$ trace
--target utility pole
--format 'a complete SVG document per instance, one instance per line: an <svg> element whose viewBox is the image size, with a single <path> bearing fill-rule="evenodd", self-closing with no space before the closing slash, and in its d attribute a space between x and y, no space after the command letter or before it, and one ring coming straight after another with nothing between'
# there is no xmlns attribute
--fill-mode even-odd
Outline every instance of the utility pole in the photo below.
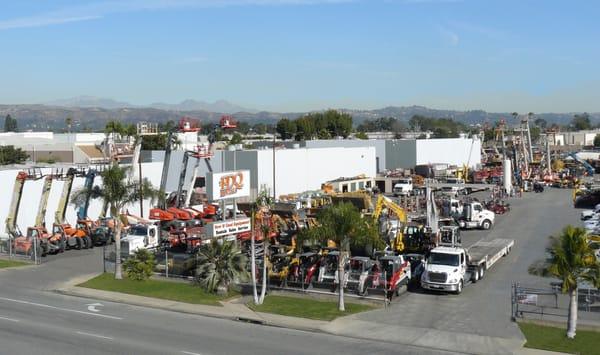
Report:
<svg viewBox="0 0 600 355"><path fill-rule="evenodd" d="M276 132L274 132L273 135L272 155L273 161L273 201L275 201L276 197L276 190L275 186L276 182L276 155L275 150L276 136Z"/></svg>

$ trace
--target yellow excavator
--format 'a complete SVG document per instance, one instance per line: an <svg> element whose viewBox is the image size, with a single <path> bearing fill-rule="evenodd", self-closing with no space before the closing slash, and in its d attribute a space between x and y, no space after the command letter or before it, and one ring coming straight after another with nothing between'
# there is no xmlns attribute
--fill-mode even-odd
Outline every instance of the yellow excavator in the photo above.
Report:
<svg viewBox="0 0 600 355"><path fill-rule="evenodd" d="M401 252L404 250L403 235L403 230L407 223L407 216L406 211L391 200L392 199L379 194L375 207L373 215L374 219L377 223L385 207L388 209L388 214L395 215L398 221L397 225L391 227L389 232L393 233L394 237L390 239L390 245L395 252Z"/></svg>

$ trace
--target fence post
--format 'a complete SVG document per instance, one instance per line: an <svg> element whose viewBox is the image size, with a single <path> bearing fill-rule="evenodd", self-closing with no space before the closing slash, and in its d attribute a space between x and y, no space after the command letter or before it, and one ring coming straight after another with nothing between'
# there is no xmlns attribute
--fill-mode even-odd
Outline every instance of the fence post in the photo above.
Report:
<svg viewBox="0 0 600 355"><path fill-rule="evenodd" d="M8 238L9 236L8 241L9 255L9 259L12 259L12 236L9 232Z"/></svg>
<svg viewBox="0 0 600 355"><path fill-rule="evenodd" d="M103 247L103 254L102 258L103 264L103 273L106 273L106 243Z"/></svg>
<svg viewBox="0 0 600 355"><path fill-rule="evenodd" d="M165 275L167 279L168 277L168 251L165 247Z"/></svg>

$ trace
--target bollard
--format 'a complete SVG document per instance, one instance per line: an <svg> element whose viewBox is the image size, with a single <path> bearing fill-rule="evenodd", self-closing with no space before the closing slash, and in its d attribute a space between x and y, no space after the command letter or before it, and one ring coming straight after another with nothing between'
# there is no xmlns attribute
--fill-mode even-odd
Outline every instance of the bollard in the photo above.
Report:
<svg viewBox="0 0 600 355"><path fill-rule="evenodd" d="M168 252L166 248L165 249L165 272L166 278L170 277L168 275Z"/></svg>

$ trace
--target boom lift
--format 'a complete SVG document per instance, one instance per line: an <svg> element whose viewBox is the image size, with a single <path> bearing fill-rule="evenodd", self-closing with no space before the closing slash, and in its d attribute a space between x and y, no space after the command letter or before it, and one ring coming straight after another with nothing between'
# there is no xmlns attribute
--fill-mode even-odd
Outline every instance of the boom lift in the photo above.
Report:
<svg viewBox="0 0 600 355"><path fill-rule="evenodd" d="M66 247L66 241L63 235L55 234L49 234L45 225L45 219L48 201L52 185L53 175L49 174L45 178L37 213L34 226L28 228L27 233L28 236L32 236L36 235L47 240L47 248L46 252L62 253Z"/></svg>
<svg viewBox="0 0 600 355"><path fill-rule="evenodd" d="M36 229L28 228L27 235L23 235L17 224L17 220L25 181L30 180L38 180L43 177L40 170L32 169L27 172L22 171L17 174L13 191L13 195L6 223L6 229L9 235L13 239L9 244L13 247L15 252L33 256L35 249L42 256L46 255L49 249L48 234L39 234ZM44 194L41 195L43 199Z"/></svg>
<svg viewBox="0 0 600 355"><path fill-rule="evenodd" d="M75 176L82 176L83 174L74 168L69 168L66 174L57 174L57 178L64 180L63 188L57 209L55 213L55 222L53 226L53 234L60 234L66 238L67 248L83 249L92 248L93 244L91 238L82 231L79 231L66 222L66 212L70 197Z"/></svg>

